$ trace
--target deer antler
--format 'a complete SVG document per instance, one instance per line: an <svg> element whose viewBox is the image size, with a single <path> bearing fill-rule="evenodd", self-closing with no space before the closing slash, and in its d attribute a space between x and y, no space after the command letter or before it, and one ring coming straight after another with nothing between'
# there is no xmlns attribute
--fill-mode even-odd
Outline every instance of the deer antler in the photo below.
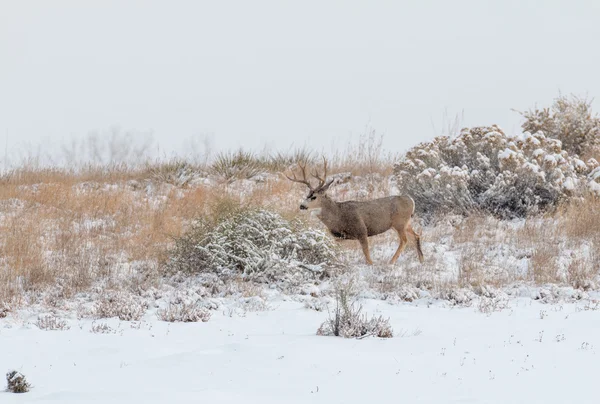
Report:
<svg viewBox="0 0 600 404"><path fill-rule="evenodd" d="M324 167L324 171L323 178L321 178L316 170L315 171L312 175L318 180L319 180L319 184L317 187L317 189L321 188L325 185L327 176L327 162L324 156L323 155Z"/></svg>
<svg viewBox="0 0 600 404"><path fill-rule="evenodd" d="M295 174L292 170L293 178L290 177L285 174L284 175L291 181L304 184L308 186L310 190L314 190L310 183L306 178L306 164L302 164L298 162L298 166L300 167L303 177L303 179L298 179Z"/></svg>

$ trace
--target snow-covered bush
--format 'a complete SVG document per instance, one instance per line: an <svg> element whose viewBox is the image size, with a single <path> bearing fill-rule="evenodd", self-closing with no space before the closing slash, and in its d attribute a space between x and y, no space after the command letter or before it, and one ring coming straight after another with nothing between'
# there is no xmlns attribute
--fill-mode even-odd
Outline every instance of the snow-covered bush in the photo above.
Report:
<svg viewBox="0 0 600 404"><path fill-rule="evenodd" d="M366 314L362 314L362 306L348 301L348 295L346 291L342 289L336 294L336 307L335 312L317 329L317 335L324 336L340 336L344 338L363 338L369 336L374 336L382 338L389 338L393 337L393 331L389 323L389 320L382 317L373 317L369 319Z"/></svg>
<svg viewBox="0 0 600 404"><path fill-rule="evenodd" d="M600 144L600 118L591 112L591 101L574 96L566 96L560 95L554 102L550 108L536 109L521 113L526 120L522 125L523 130L531 133L542 132L547 136L561 141L563 149L572 154L585 157L591 155Z"/></svg>
<svg viewBox="0 0 600 404"><path fill-rule="evenodd" d="M51 314L45 315L39 315L36 321L36 325L39 329L44 330L66 330L70 329L70 327L65 320L58 318Z"/></svg>
<svg viewBox="0 0 600 404"><path fill-rule="evenodd" d="M206 322L210 319L211 315L210 311L195 302L189 302L183 301L178 303L170 302L167 308L157 310L157 316L161 321L172 322Z"/></svg>
<svg viewBox="0 0 600 404"><path fill-rule="evenodd" d="M199 220L190 231L177 241L168 266L173 270L191 273L206 272L216 272L220 274L240 274L250 279L277 280L285 277L285 273L301 270L311 272L322 273L322 265L331 263L335 260L334 242L323 232L306 228L298 222L289 222L277 213L261 209L244 209L222 217L215 224L204 220Z"/></svg>
<svg viewBox="0 0 600 404"><path fill-rule="evenodd" d="M563 150L559 140L546 137L541 131L533 134L528 132L514 136L506 136L498 126L463 129L458 137L452 138L445 136L435 138L432 142L421 144L409 150L404 158L395 164L394 173L399 190L408 194L415 200L417 213L422 216L450 212L466 214L479 210L505 218L523 217L541 212L579 191L589 181L586 177L598 163L592 159L586 163Z"/></svg>
<svg viewBox="0 0 600 404"><path fill-rule="evenodd" d="M26 379L24 375L17 371L13 370L6 373L7 383L7 391L14 393L24 393L29 391L31 387L30 383Z"/></svg>
<svg viewBox="0 0 600 404"><path fill-rule="evenodd" d="M140 298L122 291L112 291L110 292L105 292L96 304L93 311L93 316L96 318L110 318L117 317L121 320L126 321L139 321L148 307L147 303L143 302Z"/></svg>

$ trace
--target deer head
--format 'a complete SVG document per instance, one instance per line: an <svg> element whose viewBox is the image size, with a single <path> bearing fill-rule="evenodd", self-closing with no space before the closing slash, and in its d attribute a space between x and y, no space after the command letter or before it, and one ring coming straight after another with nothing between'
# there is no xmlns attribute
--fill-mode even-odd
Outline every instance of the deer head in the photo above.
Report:
<svg viewBox="0 0 600 404"><path fill-rule="evenodd" d="M333 182L333 179L327 181L327 161L323 157L324 167L324 172L322 178L316 171L311 175L319 181L318 186L314 187L307 178L306 171L306 164L298 163L302 174L302 179L297 178L296 174L292 173L293 177L285 176L291 181L304 184L309 188L309 192L303 202L301 203L300 208L304 210L311 209L320 208L322 199L326 194L326 192Z"/></svg>

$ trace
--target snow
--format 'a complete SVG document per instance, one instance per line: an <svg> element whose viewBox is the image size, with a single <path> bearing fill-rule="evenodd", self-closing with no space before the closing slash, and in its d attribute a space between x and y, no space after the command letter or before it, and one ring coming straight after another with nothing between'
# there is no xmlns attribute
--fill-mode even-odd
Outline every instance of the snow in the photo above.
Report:
<svg viewBox="0 0 600 404"><path fill-rule="evenodd" d="M360 340L315 336L316 330L329 314L308 309L298 302L279 301L273 311L253 312L239 316L216 312L208 323L166 323L153 320L137 323L107 321L116 333L90 333L92 321L70 319L72 327L65 331L42 331L26 321L8 318L0 320L0 361L7 371L13 368L25 375L33 387L29 394L0 393L0 402L8 404L39 401L62 403L194 403L198 402L233 403L413 403L496 403L519 402L536 403L597 402L596 381L600 365L597 355L600 339L598 303L587 301L551 305L525 298L512 298L503 311L471 308L444 307L445 303L424 300L394 305L380 301L363 301L367 314L388 316L396 336L390 339L367 338Z"/></svg>
<svg viewBox="0 0 600 404"><path fill-rule="evenodd" d="M516 156L517 153L507 148L508 149L506 149L498 154L498 159L501 160L509 159L515 156Z"/></svg>
<svg viewBox="0 0 600 404"><path fill-rule="evenodd" d="M563 188L567 190L571 191L575 190L576 185L572 177L567 177L563 183Z"/></svg>
<svg viewBox="0 0 600 404"><path fill-rule="evenodd" d="M544 161L552 165L556 165L558 163L556 157L556 155L553 155L549 154L544 157Z"/></svg>
<svg viewBox="0 0 600 404"><path fill-rule="evenodd" d="M600 184L596 182L592 181L591 180L588 184L588 186L589 190L597 195L600 195Z"/></svg>

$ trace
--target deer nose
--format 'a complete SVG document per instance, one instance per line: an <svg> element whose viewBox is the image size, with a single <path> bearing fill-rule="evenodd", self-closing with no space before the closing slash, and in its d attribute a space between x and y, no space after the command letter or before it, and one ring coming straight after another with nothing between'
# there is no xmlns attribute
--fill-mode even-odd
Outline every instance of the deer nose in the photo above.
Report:
<svg viewBox="0 0 600 404"><path fill-rule="evenodd" d="M300 209L302 210L306 210L308 209L307 206L306 207L303 203L301 206L300 204Z"/></svg>

